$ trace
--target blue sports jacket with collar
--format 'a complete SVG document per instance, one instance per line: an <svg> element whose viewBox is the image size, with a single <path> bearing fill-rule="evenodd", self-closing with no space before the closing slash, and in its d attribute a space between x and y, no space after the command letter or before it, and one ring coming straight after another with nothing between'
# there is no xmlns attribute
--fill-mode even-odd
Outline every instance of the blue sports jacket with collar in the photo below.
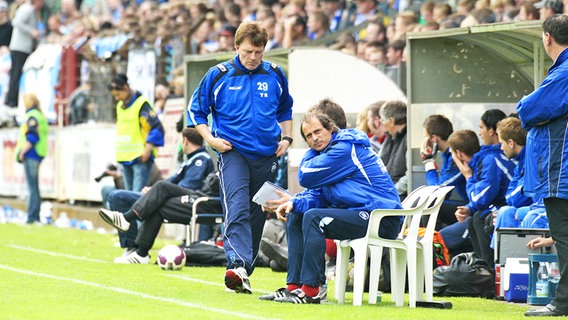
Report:
<svg viewBox="0 0 568 320"><path fill-rule="evenodd" d="M234 148L247 157L254 159L273 155L276 151L281 133L278 123L292 119L292 110L293 100L289 93L288 84L285 74L280 67L267 61L263 61L257 69L250 71L241 64L237 55L234 59L222 63L210 68L196 89L187 107L188 115L188 122L190 126L208 123L208 114L212 115L212 135L230 141Z"/></svg>
<svg viewBox="0 0 568 320"><path fill-rule="evenodd" d="M517 162L517 164L514 170L514 174L513 178L510 183L505 197L508 205L518 208L531 205L531 204L537 201L531 197L527 196L522 192L522 188L524 183L525 175L525 153L526 147L523 147L517 156L513 160Z"/></svg>
<svg viewBox="0 0 568 320"><path fill-rule="evenodd" d="M399 197L392 181L380 158L371 150L369 140L363 132L355 129L345 129L333 134L330 144L320 152L311 149L306 152L299 167L298 175L300 185L308 189L293 197L294 212L302 213L312 208L325 208L329 207L369 211L376 209L382 209L402 208Z"/></svg>
<svg viewBox="0 0 568 320"><path fill-rule="evenodd" d="M433 169L426 172L426 181L428 185L437 186L435 185L444 186L455 186L455 190L458 195L464 200L468 200L466 193L466 182L464 177L455 163L452 156L449 148L444 152L440 152L442 160L442 166L439 171Z"/></svg>
<svg viewBox="0 0 568 320"><path fill-rule="evenodd" d="M214 172L214 165L210 155L208 153L204 147L202 147L187 155L187 160L183 162L175 173L166 180L186 189L199 190L203 187L204 180L210 173Z"/></svg>
<svg viewBox="0 0 568 320"><path fill-rule="evenodd" d="M472 171L472 176L466 180L466 189L470 203L466 205L470 210L472 214L480 210L485 211L482 216L489 212L488 209L491 204L499 207L505 204L505 195L513 175L515 164L506 157L500 149L500 144L495 145L483 145L479 151L473 155L468 164Z"/></svg>
<svg viewBox="0 0 568 320"><path fill-rule="evenodd" d="M523 187L525 194L539 198L545 198L554 197L568 199L568 138L568 84L568 50L564 50L549 69L546 77L539 87L531 93L520 100L517 106L517 111L524 127L527 131L527 136L525 166L525 182Z"/></svg>

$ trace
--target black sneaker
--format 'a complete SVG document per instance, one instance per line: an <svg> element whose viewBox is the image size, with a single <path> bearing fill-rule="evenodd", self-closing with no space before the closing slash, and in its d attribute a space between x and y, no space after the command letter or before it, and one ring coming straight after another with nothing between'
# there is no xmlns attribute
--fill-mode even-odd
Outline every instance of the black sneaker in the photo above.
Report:
<svg viewBox="0 0 568 320"><path fill-rule="evenodd" d="M296 289L292 291L286 296L281 298L277 298L273 301L285 303L304 304L320 304L320 300L319 296L313 297L313 298L308 296L300 289Z"/></svg>
<svg viewBox="0 0 568 320"><path fill-rule="evenodd" d="M277 299L278 298L282 298L288 295L289 295L290 291L286 288L280 288L275 292L273 292L269 294L259 296L259 300L273 301Z"/></svg>

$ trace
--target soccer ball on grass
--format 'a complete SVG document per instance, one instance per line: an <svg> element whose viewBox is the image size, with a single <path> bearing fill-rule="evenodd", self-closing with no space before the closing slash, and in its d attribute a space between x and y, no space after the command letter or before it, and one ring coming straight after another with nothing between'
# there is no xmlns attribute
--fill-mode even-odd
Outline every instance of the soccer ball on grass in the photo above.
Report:
<svg viewBox="0 0 568 320"><path fill-rule="evenodd" d="M158 265L164 270L180 270L185 266L186 256L184 250L178 246L171 244L165 246L160 250L158 254L157 261Z"/></svg>

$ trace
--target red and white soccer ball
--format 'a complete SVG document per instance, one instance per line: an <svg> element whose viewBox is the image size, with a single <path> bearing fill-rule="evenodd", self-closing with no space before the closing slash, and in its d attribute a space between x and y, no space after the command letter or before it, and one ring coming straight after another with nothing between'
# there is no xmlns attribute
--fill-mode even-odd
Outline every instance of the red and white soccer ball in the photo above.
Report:
<svg viewBox="0 0 568 320"><path fill-rule="evenodd" d="M176 245L170 244L165 246L160 250L158 254L157 261L158 265L164 270L180 270L185 266L186 256L184 250Z"/></svg>

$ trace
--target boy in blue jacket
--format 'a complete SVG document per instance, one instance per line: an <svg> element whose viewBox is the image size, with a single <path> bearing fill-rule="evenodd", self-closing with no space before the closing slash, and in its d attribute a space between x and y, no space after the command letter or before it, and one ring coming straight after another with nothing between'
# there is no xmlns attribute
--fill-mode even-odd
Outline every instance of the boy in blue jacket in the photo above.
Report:
<svg viewBox="0 0 568 320"><path fill-rule="evenodd" d="M498 123L497 129L501 144L501 148L506 156L513 161L516 165L513 178L510 183L507 192L505 196L507 205L499 208L495 223L495 229L504 228L516 228L520 227L523 220L531 208L531 204L534 202L533 198L524 194L523 189L525 169L525 157L526 131L522 128L521 121L517 118L510 117L502 120Z"/></svg>
<svg viewBox="0 0 568 320"><path fill-rule="evenodd" d="M457 222L454 214L457 206L466 204L467 200L465 179L461 173L453 160L447 140L453 132L453 125L447 117L439 114L435 114L427 117L423 124L425 136L421 146L421 157L425 168L427 185L442 186L455 186L455 190L460 199L446 199L441 207L436 226L436 230L440 230L444 227ZM441 167L437 168L436 157L439 152L442 162Z"/></svg>
<svg viewBox="0 0 568 320"><path fill-rule="evenodd" d="M484 221L490 211L490 205L501 206L505 204L505 194L511 179L514 168L514 164L506 158L500 149L500 145L488 145L480 146L476 133L470 130L460 130L451 134L448 140L453 159L466 180L466 190L469 202L464 206L458 206L455 214L458 222L439 231L450 251L463 245L469 241L475 252L482 258L488 260L489 266L493 265L493 255L490 251L490 238L480 240L477 235L472 234L473 224L480 225L485 225ZM487 241L487 245L480 245L480 241ZM463 235L467 234L466 229L469 233L469 237Z"/></svg>

